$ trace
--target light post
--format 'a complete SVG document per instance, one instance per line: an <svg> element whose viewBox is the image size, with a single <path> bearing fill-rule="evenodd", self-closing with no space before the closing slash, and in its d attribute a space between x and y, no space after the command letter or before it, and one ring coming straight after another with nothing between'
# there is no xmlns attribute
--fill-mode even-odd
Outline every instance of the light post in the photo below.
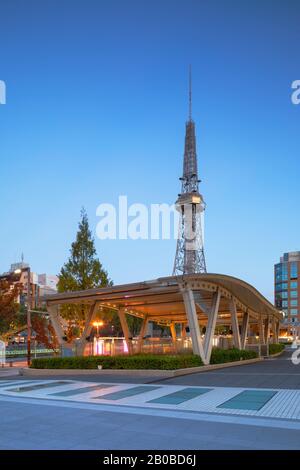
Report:
<svg viewBox="0 0 300 470"><path fill-rule="evenodd" d="M96 352L98 355L99 349L99 345L98 341L99 337L99 327L103 326L103 321L95 321L94 323L93 321L93 326L96 327L97 334L96 335ZM102 353L102 344L100 341L101 349L101 355Z"/></svg>
<svg viewBox="0 0 300 470"><path fill-rule="evenodd" d="M27 365L30 366L31 362L31 274L30 267L28 267L27 270L28 275L27 292Z"/></svg>
<svg viewBox="0 0 300 470"><path fill-rule="evenodd" d="M36 360L37 356L37 345L36 336L33 336L32 338L34 342L34 357Z"/></svg>
<svg viewBox="0 0 300 470"><path fill-rule="evenodd" d="M97 339L99 336L99 327L102 326L103 326L103 321L95 321L94 323L93 321L93 326L96 327L97 335Z"/></svg>
<svg viewBox="0 0 300 470"><path fill-rule="evenodd" d="M26 271L28 276L27 281L27 365L30 366L31 362L31 275L30 268L28 265L28 267L20 269L15 270L15 274L18 274L22 272L22 271Z"/></svg>

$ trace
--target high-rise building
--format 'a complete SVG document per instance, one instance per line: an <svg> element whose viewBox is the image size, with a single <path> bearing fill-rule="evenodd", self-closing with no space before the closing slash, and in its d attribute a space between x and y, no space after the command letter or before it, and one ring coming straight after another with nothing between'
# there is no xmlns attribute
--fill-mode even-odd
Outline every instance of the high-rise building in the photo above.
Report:
<svg viewBox="0 0 300 470"><path fill-rule="evenodd" d="M284 312L285 317L283 323L292 327L300 324L300 306L299 302L300 296L300 251L294 252L285 253L280 259L280 263L275 264L274 269L275 299L275 303L276 307Z"/></svg>

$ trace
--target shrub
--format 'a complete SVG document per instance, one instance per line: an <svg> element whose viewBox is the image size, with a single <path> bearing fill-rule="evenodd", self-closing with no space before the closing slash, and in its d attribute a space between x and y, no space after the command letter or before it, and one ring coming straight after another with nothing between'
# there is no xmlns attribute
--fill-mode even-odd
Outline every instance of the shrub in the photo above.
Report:
<svg viewBox="0 0 300 470"><path fill-rule="evenodd" d="M276 354L283 351L285 347L285 345L281 343L277 343L275 344L269 344L269 354L271 355Z"/></svg>
<svg viewBox="0 0 300 470"><path fill-rule="evenodd" d="M183 355L170 355L138 354L126 356L125 355L113 356L93 356L81 357L43 358L33 359L31 367L41 369L97 369L98 365L102 365L102 369L151 369L172 370L181 368L194 367L203 365L203 364L199 356L189 354Z"/></svg>
<svg viewBox="0 0 300 470"><path fill-rule="evenodd" d="M222 349L218 348L213 348L211 357L210 364L219 364L229 362L233 362L241 360L252 359L257 357L257 353L255 351L245 350L240 350L236 348L227 349L227 350Z"/></svg>
<svg viewBox="0 0 300 470"><path fill-rule="evenodd" d="M43 358L33 359L31 367L39 369L97 369L98 365L102 365L102 369L150 369L171 370L183 368L195 367L203 365L201 358L198 356L190 354L172 355L140 354L124 356L126 355L113 356L61 357ZM225 350L214 348L212 352L211 360L210 364L217 364L255 358L258 355L253 351L249 351L234 349Z"/></svg>

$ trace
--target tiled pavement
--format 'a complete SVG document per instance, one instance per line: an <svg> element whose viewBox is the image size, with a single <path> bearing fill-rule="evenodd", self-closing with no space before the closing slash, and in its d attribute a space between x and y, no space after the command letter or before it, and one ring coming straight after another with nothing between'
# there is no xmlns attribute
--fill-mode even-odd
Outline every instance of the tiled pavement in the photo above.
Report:
<svg viewBox="0 0 300 470"><path fill-rule="evenodd" d="M248 389L236 387L194 387L175 385L147 385L104 383L94 383L82 381L62 380L30 381L12 380L0 382L0 396L47 400L82 404L117 405L123 407L137 407L147 409L162 409L166 410L221 414L296 420L300 420L300 390L274 389Z"/></svg>
<svg viewBox="0 0 300 470"><path fill-rule="evenodd" d="M61 376L44 378L10 377L0 373L0 449L187 449L300 449L300 366L293 366L288 352L278 358L251 365L163 380L148 377L102 376L76 376L76 371L72 377Z"/></svg>

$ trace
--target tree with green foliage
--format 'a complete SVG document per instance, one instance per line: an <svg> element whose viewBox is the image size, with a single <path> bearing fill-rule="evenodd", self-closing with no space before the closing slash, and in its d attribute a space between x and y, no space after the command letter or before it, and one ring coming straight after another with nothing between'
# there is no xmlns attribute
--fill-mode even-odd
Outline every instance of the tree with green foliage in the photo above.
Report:
<svg viewBox="0 0 300 470"><path fill-rule="evenodd" d="M113 285L97 256L94 240L90 229L86 211L82 208L80 221L76 239L72 244L69 258L60 271L57 288L59 293L70 291L74 291L105 287L104 286ZM61 307L61 317L66 320L68 325L66 334L69 341L80 335L83 329L89 307L85 305L78 305L66 304Z"/></svg>

